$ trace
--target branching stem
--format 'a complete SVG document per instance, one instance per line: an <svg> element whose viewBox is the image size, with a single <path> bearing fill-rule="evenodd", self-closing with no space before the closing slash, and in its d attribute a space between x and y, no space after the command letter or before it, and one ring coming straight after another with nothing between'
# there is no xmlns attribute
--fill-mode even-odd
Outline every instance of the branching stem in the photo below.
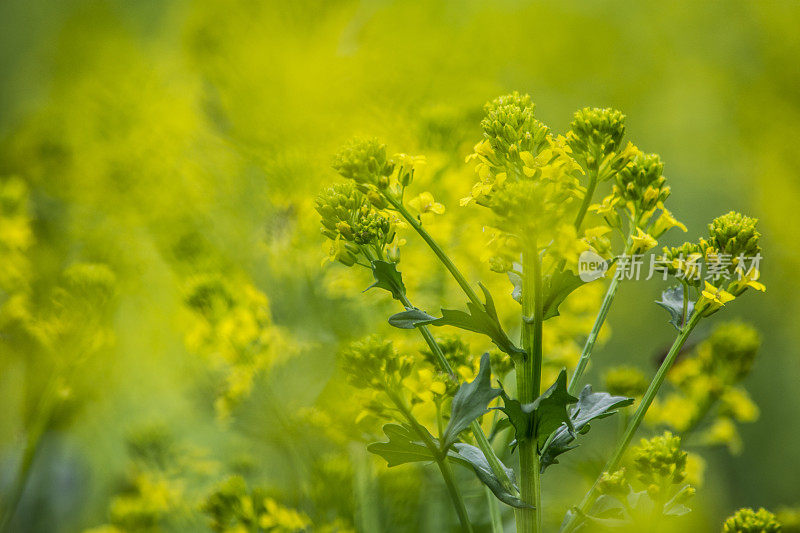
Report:
<svg viewBox="0 0 800 533"><path fill-rule="evenodd" d="M646 413L656 396L669 370L674 363L680 351L694 328L702 317L702 313L696 312L689 319L687 323L680 332L643 396L614 451L603 469L603 473L612 473L617 470L624 454L638 429ZM563 526L562 532L572 532L581 516L587 513L598 497L598 487L600 478L599 476L583 499L577 510Z"/></svg>

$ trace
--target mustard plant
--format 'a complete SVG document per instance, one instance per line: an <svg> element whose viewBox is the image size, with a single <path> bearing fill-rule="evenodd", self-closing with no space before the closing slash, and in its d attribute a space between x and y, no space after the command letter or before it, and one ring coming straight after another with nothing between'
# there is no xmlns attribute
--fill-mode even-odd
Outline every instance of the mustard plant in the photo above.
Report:
<svg viewBox="0 0 800 533"><path fill-rule="evenodd" d="M734 387L749 370L759 340L745 325L721 328L698 348L699 372L721 381L698 406L688 427L671 427L681 435L666 432L628 450L668 374L678 384L678 375L671 372L686 341L699 324L732 303L748 289L765 290L759 279L760 244L755 219L733 212L712 220L705 237L646 256L669 229L688 230L664 205L672 193L659 155L646 153L625 139L625 115L614 109L585 108L576 112L566 134L558 134L537 119L531 97L515 92L487 102L480 125L483 135L465 160L474 166L476 178L459 204L488 234L485 258L488 270L507 276L512 296L518 304L515 323L505 323L487 283L470 281L428 228L432 216L447 216L447 208L428 191L412 191L422 156L391 155L377 139L354 139L337 154L332 167L345 179L319 194L315 206L322 219L322 232L329 240L329 260L349 267L367 269L374 279L371 288L386 290L402 309L387 318L392 327L419 332L425 347L402 346L373 335L343 351L340 362L352 385L370 393L365 411L383 422L386 441L370 444L367 449L385 459L389 467L421 461L437 465L463 530L471 532L480 519L468 507L451 465L467 466L486 487L489 522L494 532L503 531L501 504L513 508L517 532L544 532L543 474L583 441L596 421L624 412L620 435L591 488L567 511L560 530L569 532L596 524L638 526L653 520L673 519L690 511L687 504L696 489L685 483L689 455L681 449L682 439L726 396L742 410L741 390ZM620 368L606 375L607 393L582 382L620 283L635 279L649 267L650 273L672 283L656 303L666 310L677 337L654 375L648 377L634 367ZM576 362L566 363L546 350L548 334L554 336L563 313L587 285L607 283L606 291ZM431 313L413 304L413 292L431 272L417 271L418 265L401 259L410 240L419 238L439 261L467 300L465 306ZM481 357L472 350L475 333L494 346ZM433 334L440 327L454 328L460 335L448 337ZM550 374L554 363L565 366Z"/></svg>

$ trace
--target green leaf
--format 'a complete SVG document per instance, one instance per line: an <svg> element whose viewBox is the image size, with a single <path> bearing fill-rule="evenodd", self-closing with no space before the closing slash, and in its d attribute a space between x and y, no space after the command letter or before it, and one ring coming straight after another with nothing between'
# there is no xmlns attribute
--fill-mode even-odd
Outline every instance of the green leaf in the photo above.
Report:
<svg viewBox="0 0 800 533"><path fill-rule="evenodd" d="M413 329L419 325L429 324L437 320L437 318L417 308L409 308L405 311L392 315L389 319L389 323L393 326L402 329Z"/></svg>
<svg viewBox="0 0 800 533"><path fill-rule="evenodd" d="M572 271L568 271L558 272L551 275L544 276L542 286L544 295L543 304L543 321L559 315L559 306L571 293L585 283L576 275ZM521 303L522 299L522 277L516 272L510 270L507 274L513 286L512 296L517 302Z"/></svg>
<svg viewBox="0 0 800 533"><path fill-rule="evenodd" d="M662 291L662 300L654 302L668 311L670 318L669 323L673 325L679 332L683 326L683 307L684 291L682 286L675 286ZM689 300L687 304L687 313L686 320L688 321L694 310L695 301Z"/></svg>
<svg viewBox="0 0 800 533"><path fill-rule="evenodd" d="M463 443L456 443L448 453L448 458L452 461L472 468L482 483L486 485L499 500L508 505L517 508L534 508L519 499L517 492L512 492L505 488L493 472L487 460L481 450L474 446ZM514 474L513 470L503 465L503 469L510 480L514 483Z"/></svg>
<svg viewBox="0 0 800 533"><path fill-rule="evenodd" d="M578 434L585 434L589 429L592 421L601 419L615 414L619 408L627 406L633 403L633 399L620 396L613 396L604 392L593 393L591 385L586 385L580 394L577 403L570 411L571 428L565 423L558 428L550 443L542 450L541 467L542 472L549 466L558 462L556 457L576 447L574 443Z"/></svg>
<svg viewBox="0 0 800 533"><path fill-rule="evenodd" d="M432 451L420 441L416 440L416 436L410 428L396 424L384 424L383 431L390 441L373 443L367 445L367 450L384 458L387 462L388 467L398 466L405 463L434 461L435 457Z"/></svg>
<svg viewBox="0 0 800 533"><path fill-rule="evenodd" d="M504 407L500 408L508 417L516 432L516 439L518 443L528 439L535 439L539 448L543 445L549 435L563 424L571 428L572 422L567 410L567 406L579 400L567 392L566 381L567 383L566 370L562 369L555 383L534 401L527 404L521 404L518 400L509 398L505 393L501 393L504 403Z"/></svg>
<svg viewBox="0 0 800 533"><path fill-rule="evenodd" d="M491 373L488 353L485 353L481 358L479 371L475 379L471 382L462 383L453 398L451 410L451 417L442 437L442 449L445 450L457 440L460 433L469 426L472 421L488 412L487 404L501 394L501 389L495 389L491 387Z"/></svg>
<svg viewBox="0 0 800 533"><path fill-rule="evenodd" d="M543 308L543 321L559 315L559 306L571 293L585 283L580 278L571 271L567 270L566 271L554 273L543 278L543 291L544 295Z"/></svg>
<svg viewBox="0 0 800 533"><path fill-rule="evenodd" d="M522 354L526 353L511 341L501 327L491 295L483 285L479 284L485 298L485 304L481 306L471 302L467 303L468 312L457 310L442 309L442 317L436 318L418 309L410 309L392 316L389 320L390 324L406 329L423 325L442 326L452 326L469 331L483 334L489 337L496 346L508 355Z"/></svg>
<svg viewBox="0 0 800 533"><path fill-rule="evenodd" d="M406 293L406 289L402 280L401 274L397 271L395 263L377 260L371 262L373 276L376 281L365 290L365 291L375 287L384 289L391 293L393 298L398 300L402 300Z"/></svg>
<svg viewBox="0 0 800 533"><path fill-rule="evenodd" d="M416 462L431 462L436 460L433 452L421 442L415 440L416 435L409 427L396 424L385 424L382 429L390 441L374 443L367 446L368 451L379 455L385 459L389 467ZM454 463L471 468L476 474L481 482L487 486L499 500L511 506L520 508L529 506L519 499L514 486L515 493L506 489L493 472L483 453L477 447L463 443L455 443L447 453L447 459ZM503 465L504 472L514 484L514 474L513 470ZM436 443L436 439L431 436L432 441Z"/></svg>

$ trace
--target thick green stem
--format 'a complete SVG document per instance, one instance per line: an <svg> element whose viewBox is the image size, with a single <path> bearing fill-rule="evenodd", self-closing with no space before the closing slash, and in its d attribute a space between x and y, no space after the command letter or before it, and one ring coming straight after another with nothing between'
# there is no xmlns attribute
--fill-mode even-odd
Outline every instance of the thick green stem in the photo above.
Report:
<svg viewBox="0 0 800 533"><path fill-rule="evenodd" d="M541 260L539 256L537 243L534 238L530 247L523 252L522 293L523 322L522 333L523 346L526 352L525 360L520 360L517 365L517 397L523 404L532 402L538 397L541 385L543 308ZM541 532L541 492L539 456L536 444L536 438L522 440L519 445L521 499L533 507L533 509L520 509L517 513L517 533Z"/></svg>
<svg viewBox="0 0 800 533"><path fill-rule="evenodd" d="M656 396L668 372L674 363L680 351L694 328L701 318L701 313L696 312L690 318L679 334L650 384L615 449L605 466L602 473L612 473L617 470L624 454L638 429L646 413ZM563 526L562 531L568 532L573 530L581 516L588 512L598 496L597 492L600 478L599 476L578 507L578 512L573 514L569 521Z"/></svg>

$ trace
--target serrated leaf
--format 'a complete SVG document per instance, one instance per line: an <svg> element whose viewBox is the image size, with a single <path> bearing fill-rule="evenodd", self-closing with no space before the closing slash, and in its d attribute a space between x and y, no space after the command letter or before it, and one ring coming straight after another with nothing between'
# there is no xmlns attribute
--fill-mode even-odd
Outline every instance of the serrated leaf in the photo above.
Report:
<svg viewBox="0 0 800 533"><path fill-rule="evenodd" d="M445 450L457 440L460 433L469 426L472 421L488 412L487 405L501 394L501 389L495 389L491 387L491 374L489 353L485 353L481 358L479 371L475 379L471 382L462 383L452 400L451 417L442 437L442 446Z"/></svg>
<svg viewBox="0 0 800 533"><path fill-rule="evenodd" d="M389 438L388 442L382 442L372 443L367 446L367 450L384 458L387 462L388 467L398 466L405 463L435 461L434 453L424 444L416 439L417 436L410 428L396 424L385 424L383 428L384 434Z"/></svg>
<svg viewBox="0 0 800 533"><path fill-rule="evenodd" d="M662 296L660 301L654 302L669 312L670 318L669 323L680 331L683 326L683 304L684 292L682 286L674 286L663 291ZM686 320L688 321L694 310L695 301L689 300L687 304L687 313Z"/></svg>
<svg viewBox="0 0 800 533"><path fill-rule="evenodd" d="M486 485L499 500L508 505L517 508L534 508L520 499L517 494L506 489L493 472L487 460L481 450L474 446L464 443L456 443L448 453L448 458L453 461L472 468L482 483ZM513 470L503 465L503 469L510 480L514 483L514 474Z"/></svg>
<svg viewBox="0 0 800 533"><path fill-rule="evenodd" d="M577 435L585 434L589 429L592 421L608 417L616 413L619 408L627 406L633 403L633 399L620 396L613 396L604 392L593 393L591 385L586 385L580 394L576 405L570 409L571 429L566 423L559 427L551 441L542 452L541 463L542 472L549 466L558 462L556 457L576 447L575 442Z"/></svg>
<svg viewBox="0 0 800 533"><path fill-rule="evenodd" d="M555 383L534 401L527 404L521 404L518 400L509 398L505 393L501 393L505 406L500 408L508 417L515 429L517 443L529 439L535 439L539 448L543 445L549 435L563 424L571 426L571 420L567 410L567 406L579 400L568 393L566 385L567 380L566 370L562 369Z"/></svg>
<svg viewBox="0 0 800 533"><path fill-rule="evenodd" d="M576 275L571 271L567 270L544 276L542 283L542 287L544 295L543 304L543 321L559 315L559 306L568 296L578 288L585 283ZM512 296L517 302L522 303L522 278L516 271L509 271L507 274L513 286ZM515 267L520 267L515 264Z"/></svg>
<svg viewBox="0 0 800 533"><path fill-rule="evenodd" d="M371 262L372 274L376 282L369 286L365 291L374 288L381 288L391 293L393 298L401 301L405 295L406 291L400 272L397 271L395 263L377 260Z"/></svg>
<svg viewBox="0 0 800 533"><path fill-rule="evenodd" d="M440 326L452 326L488 336L497 347L510 355L521 354L525 352L514 345L503 330L500 324L491 295L483 285L479 285L485 296L485 304L481 306L471 302L467 303L468 312L457 310L442 309L442 317L437 318L417 309L410 309L392 316L389 320L390 324L403 329L425 325Z"/></svg>

